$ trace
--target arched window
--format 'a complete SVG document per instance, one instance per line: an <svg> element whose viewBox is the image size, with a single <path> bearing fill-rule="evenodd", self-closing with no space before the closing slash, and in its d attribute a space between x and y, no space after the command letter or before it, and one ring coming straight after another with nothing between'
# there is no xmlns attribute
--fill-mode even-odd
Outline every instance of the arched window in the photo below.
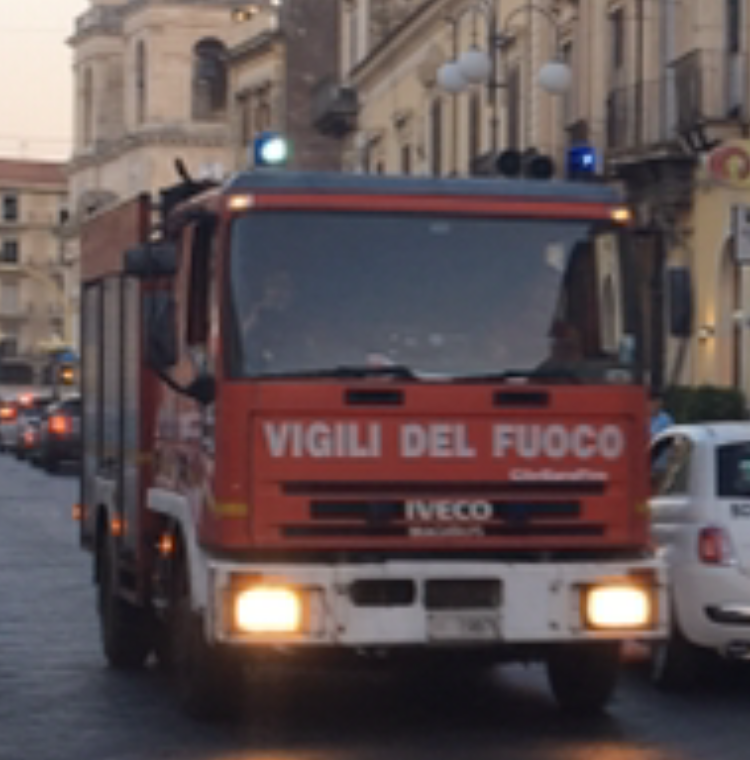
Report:
<svg viewBox="0 0 750 760"><path fill-rule="evenodd" d="M83 144L88 145L93 141L94 131L94 91L93 70L88 66L84 71L83 78L82 109L82 128Z"/></svg>
<svg viewBox="0 0 750 760"><path fill-rule="evenodd" d="M214 120L222 118L226 110L228 85L226 51L225 45L221 41L214 39L205 39L198 42L194 49L193 78L193 117L197 120Z"/></svg>
<svg viewBox="0 0 750 760"><path fill-rule="evenodd" d="M146 121L147 105L147 80L148 76L147 53L145 42L141 40L138 43L136 49L136 80L135 84L136 90L136 120L139 125Z"/></svg>
<svg viewBox="0 0 750 760"><path fill-rule="evenodd" d="M434 176L441 176L443 172L443 115L442 102L439 98L432 102L430 118L431 124L431 171Z"/></svg>

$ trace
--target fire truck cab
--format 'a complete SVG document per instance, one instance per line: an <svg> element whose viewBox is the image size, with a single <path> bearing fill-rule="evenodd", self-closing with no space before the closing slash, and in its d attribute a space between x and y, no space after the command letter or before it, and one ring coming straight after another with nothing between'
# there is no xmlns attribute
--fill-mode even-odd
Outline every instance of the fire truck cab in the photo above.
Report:
<svg viewBox="0 0 750 760"><path fill-rule="evenodd" d="M93 220L84 234L82 359L84 452L80 540L93 554L104 650L115 668L142 667L152 654L175 672L183 706L198 717L235 708L245 666L288 656L310 659L378 654L380 663L445 654L546 662L553 692L563 707L590 712L604 707L615 685L622 640L664 638L668 622L664 568L652 555L648 538L647 406L641 363L644 339L635 288L630 214L610 188L552 182L398 178L261 171L241 173L221 187L180 185L162 194L164 206L155 227L149 198L140 197Z"/></svg>

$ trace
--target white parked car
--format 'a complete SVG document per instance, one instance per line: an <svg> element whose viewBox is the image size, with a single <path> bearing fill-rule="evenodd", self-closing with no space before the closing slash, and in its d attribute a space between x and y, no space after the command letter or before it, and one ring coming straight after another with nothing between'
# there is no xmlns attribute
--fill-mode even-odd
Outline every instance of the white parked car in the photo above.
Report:
<svg viewBox="0 0 750 760"><path fill-rule="evenodd" d="M671 427L653 439L651 447L652 497L650 501L653 537L659 549L666 557L670 572L673 629L669 639L652 648L652 678L665 689L688 686L716 654L725 658L750 659L750 423L715 423Z"/></svg>

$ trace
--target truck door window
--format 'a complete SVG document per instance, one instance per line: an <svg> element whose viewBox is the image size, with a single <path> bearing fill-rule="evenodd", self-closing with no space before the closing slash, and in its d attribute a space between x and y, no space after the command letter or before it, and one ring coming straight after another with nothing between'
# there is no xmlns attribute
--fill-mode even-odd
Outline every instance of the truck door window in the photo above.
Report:
<svg viewBox="0 0 750 760"><path fill-rule="evenodd" d="M651 463L652 495L657 496L670 496L687 495L689 491L689 482L693 451L693 443L684 436L670 436L655 444L651 452Z"/></svg>
<svg viewBox="0 0 750 760"><path fill-rule="evenodd" d="M187 342L189 346L207 346L210 328L210 316L212 256L213 237L215 228L213 221L198 223L193 231L190 258L190 270L187 324Z"/></svg>

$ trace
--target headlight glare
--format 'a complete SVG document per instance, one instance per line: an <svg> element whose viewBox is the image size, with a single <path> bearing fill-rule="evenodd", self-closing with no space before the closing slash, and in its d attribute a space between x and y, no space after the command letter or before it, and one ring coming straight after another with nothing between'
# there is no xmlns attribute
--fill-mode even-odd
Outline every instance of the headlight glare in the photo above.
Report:
<svg viewBox="0 0 750 760"><path fill-rule="evenodd" d="M588 627L599 629L636 629L648 627L652 620L653 615L651 594L649 589L645 587L620 585L622 586L609 586L593 587L588 590L585 596L585 614Z"/></svg>
<svg viewBox="0 0 750 760"><path fill-rule="evenodd" d="M239 591L235 597L234 608L235 623L238 630L251 634L280 633L286 634L299 632L302 622L302 604L299 594L289 588L259 586Z"/></svg>

